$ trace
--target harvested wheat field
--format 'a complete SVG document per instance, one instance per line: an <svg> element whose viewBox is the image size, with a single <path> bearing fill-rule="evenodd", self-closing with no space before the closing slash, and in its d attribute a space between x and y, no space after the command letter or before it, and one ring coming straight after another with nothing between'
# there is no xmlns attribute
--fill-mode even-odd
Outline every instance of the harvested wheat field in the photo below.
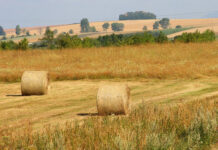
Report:
<svg viewBox="0 0 218 150"><path fill-rule="evenodd" d="M215 96L218 94L218 42L208 43L184 44L179 43L173 44L151 44L140 46L99 48L64 50L4 51L0 51L0 79L2 83L0 85L0 127L3 128L21 126L26 123L30 122L34 124L34 128L39 128L46 124L50 124L62 123L86 117L89 113L93 114L97 113L96 107L96 103L98 87L104 83L127 83L131 90L131 98L133 106L143 101L147 103L168 103L181 102L192 99ZM48 95L40 96L23 97L21 91L20 82L22 73L27 70L44 70L49 71L51 80L52 80ZM77 81L66 81L68 80L79 80Z"/></svg>
<svg viewBox="0 0 218 150"><path fill-rule="evenodd" d="M99 85L111 83L125 83L129 85L131 92L132 108L143 102L147 104L152 103L165 103L169 104L178 103L182 103L189 100L218 96L218 79L185 80L159 80L141 79L139 80L99 80L91 81L93 80L75 81L64 81L54 82L51 84L51 88L49 94L45 96L37 96L25 97L21 96L20 83L13 83L9 84L3 83L0 84L0 129L13 128L18 128L29 124L29 123L33 125L34 129L39 129L45 125L49 124L54 125L58 124L63 124L67 121L79 120L89 116L93 116L97 115L96 101L96 97Z"/></svg>
<svg viewBox="0 0 218 150"><path fill-rule="evenodd" d="M180 43L172 44L149 44L140 46L118 47L96 48L92 48L86 49L86 48L59 50L40 50L18 51L0 51L0 81L10 81L8 82L20 81L22 73L27 70L29 71L33 70L44 70L49 71L52 80L67 80L90 79L99 79L122 78L142 78L165 79L192 79L208 77L217 77L218 71L218 42L212 43L198 43L184 44Z"/></svg>
<svg viewBox="0 0 218 150"><path fill-rule="evenodd" d="M60 149L64 147L68 149L101 149L113 147L119 149L120 145L128 149L135 149L135 143L142 147L149 150L151 144L161 147L167 143L166 147L181 149L194 146L199 147L194 140L190 142L183 141L187 139L196 139L200 134L204 133L198 141L204 141L203 145L207 149L216 142L216 105L218 98L218 42L208 43L183 44L179 43L171 44L151 44L139 46L80 49L52 50L5 51L0 51L0 149L17 149L21 147L28 149L34 148L39 149L47 148L54 149ZM110 91L106 90L106 97L104 89L100 91L100 98L107 99L111 92L116 93L108 98L113 100L119 96L128 97L130 94L130 106L128 115L108 116L99 116L96 104L98 97L97 93L102 85L116 85L128 85L130 92L129 94L126 86L122 89L114 89L110 87ZM21 85L21 76L25 70L44 70L49 71L51 80L49 91L47 95L39 96L22 96ZM114 103L108 112L125 114L126 110L114 109ZM127 105L126 99L119 99L122 104ZM116 141L126 141L123 143L116 143ZM103 111L102 115L109 113ZM180 135L186 133L185 137Z"/></svg>

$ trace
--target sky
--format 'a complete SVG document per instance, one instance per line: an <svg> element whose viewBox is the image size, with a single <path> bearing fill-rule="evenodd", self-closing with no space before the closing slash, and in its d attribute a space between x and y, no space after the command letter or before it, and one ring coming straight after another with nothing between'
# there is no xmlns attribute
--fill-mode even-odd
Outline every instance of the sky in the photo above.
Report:
<svg viewBox="0 0 218 150"><path fill-rule="evenodd" d="M53 25L66 24L79 23L82 18L87 18L91 21L101 21L118 20L120 14L132 11L143 11L152 12L156 14L158 18L168 17L181 19L182 18L203 18L213 16L218 16L218 0L0 0L0 26L3 26L5 28L14 28L18 24L22 27L40 26Z"/></svg>

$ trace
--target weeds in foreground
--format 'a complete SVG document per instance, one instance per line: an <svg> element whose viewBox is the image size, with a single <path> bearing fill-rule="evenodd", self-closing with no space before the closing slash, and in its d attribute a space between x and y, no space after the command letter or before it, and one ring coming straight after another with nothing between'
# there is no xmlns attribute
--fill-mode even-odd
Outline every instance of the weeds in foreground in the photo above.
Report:
<svg viewBox="0 0 218 150"><path fill-rule="evenodd" d="M61 150L76 149L146 149L157 150L174 149L178 150L189 149L209 149L211 144L214 143L217 138L216 127L217 129L216 112L216 107L217 97L213 97L213 98L179 104L173 106L167 105L151 105L147 106L143 104L128 116L117 116L95 117L91 117L81 122L68 123L63 127L58 126L54 127L47 126L43 131L35 133L31 130L31 126L29 126L24 129L17 131L5 130L0 132L0 149L29 149L50 150L57 149Z"/></svg>

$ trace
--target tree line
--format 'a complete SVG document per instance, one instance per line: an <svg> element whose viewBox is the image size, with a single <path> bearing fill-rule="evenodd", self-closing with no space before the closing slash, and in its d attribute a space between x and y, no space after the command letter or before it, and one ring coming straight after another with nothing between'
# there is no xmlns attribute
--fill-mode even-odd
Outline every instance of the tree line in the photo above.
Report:
<svg viewBox="0 0 218 150"><path fill-rule="evenodd" d="M137 11L135 12L128 12L124 14L119 15L119 20L136 20L151 19L156 19L156 15L153 13L141 11Z"/></svg>
<svg viewBox="0 0 218 150"><path fill-rule="evenodd" d="M63 33L59 34L55 39L54 35L54 31L51 31L48 27L47 29L44 36L39 43L34 43L36 44L30 45L28 44L28 40L26 39L21 40L18 44L12 41L4 41L0 42L0 49L5 50L14 50L16 49L25 50L29 48L36 49L53 49L76 48L84 48L99 47L116 46L139 45L150 43L155 43L178 42L188 43L193 42L211 42L216 40L216 38L215 34L212 30L208 30L202 33L201 32L197 31L193 33L184 33L181 35L174 38L174 40L170 41L167 37L162 31L152 32L152 31L140 33L130 34L117 34L119 35L114 34L110 35L100 36L97 38L81 38L76 35L71 36L69 33Z"/></svg>

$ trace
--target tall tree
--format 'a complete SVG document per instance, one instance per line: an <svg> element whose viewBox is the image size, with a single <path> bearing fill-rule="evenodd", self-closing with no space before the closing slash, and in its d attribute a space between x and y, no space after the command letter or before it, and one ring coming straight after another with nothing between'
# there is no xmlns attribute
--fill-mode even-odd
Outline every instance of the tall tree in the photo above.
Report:
<svg viewBox="0 0 218 150"><path fill-rule="evenodd" d="M104 23L102 26L103 30L106 30L106 32L109 27L111 25L108 23Z"/></svg>
<svg viewBox="0 0 218 150"><path fill-rule="evenodd" d="M2 26L0 26L0 35L3 35L4 37L5 33L5 32Z"/></svg>
<svg viewBox="0 0 218 150"><path fill-rule="evenodd" d="M164 18L160 20L159 23L163 29L167 29L169 27L170 23L170 19L168 18Z"/></svg>
<svg viewBox="0 0 218 150"><path fill-rule="evenodd" d="M89 32L89 28L90 28L88 19L87 18L83 18L81 21L81 32Z"/></svg>
<svg viewBox="0 0 218 150"><path fill-rule="evenodd" d="M21 31L21 29L19 25L17 25L16 28L16 35L20 35Z"/></svg>
<svg viewBox="0 0 218 150"><path fill-rule="evenodd" d="M153 25L153 29L159 29L159 21L156 21Z"/></svg>
<svg viewBox="0 0 218 150"><path fill-rule="evenodd" d="M47 27L43 38L42 40L44 43L44 45L50 48L53 48L54 42L54 32L49 29L51 28Z"/></svg>

